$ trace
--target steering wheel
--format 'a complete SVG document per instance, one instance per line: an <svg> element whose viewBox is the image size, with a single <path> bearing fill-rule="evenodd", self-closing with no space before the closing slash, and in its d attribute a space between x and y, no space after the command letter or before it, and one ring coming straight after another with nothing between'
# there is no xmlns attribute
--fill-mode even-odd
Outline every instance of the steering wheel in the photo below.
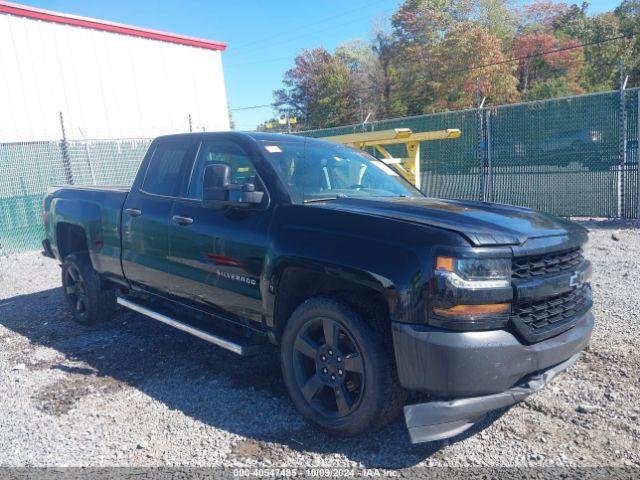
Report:
<svg viewBox="0 0 640 480"><path fill-rule="evenodd" d="M350 189L356 190L360 189L365 188L365 186L361 184L354 184L348 187Z"/></svg>

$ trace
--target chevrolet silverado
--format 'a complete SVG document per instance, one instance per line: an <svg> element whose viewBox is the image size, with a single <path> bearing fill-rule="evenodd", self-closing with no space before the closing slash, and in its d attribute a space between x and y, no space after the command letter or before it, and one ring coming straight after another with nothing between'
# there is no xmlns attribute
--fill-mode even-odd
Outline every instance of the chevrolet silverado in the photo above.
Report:
<svg viewBox="0 0 640 480"><path fill-rule="evenodd" d="M222 132L173 135L154 139L131 187L52 187L44 200L45 254L61 262L63 292L76 321L84 325L106 322L120 305L242 355L278 346L283 379L295 407L314 425L333 434L353 435L384 426L403 410L412 442L437 440L462 433L490 411L516 403L546 385L554 376L573 364L589 341L594 322L591 312L590 262L582 255L588 232L578 224L525 208L488 203L429 198L412 186L395 168L359 150L304 137L259 133ZM409 391L426 393L424 403L405 405Z"/></svg>

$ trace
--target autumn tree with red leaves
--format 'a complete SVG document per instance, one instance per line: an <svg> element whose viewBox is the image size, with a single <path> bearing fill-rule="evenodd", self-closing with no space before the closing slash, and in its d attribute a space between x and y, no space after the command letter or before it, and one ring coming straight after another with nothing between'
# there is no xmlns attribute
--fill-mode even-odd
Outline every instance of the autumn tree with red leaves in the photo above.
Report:
<svg viewBox="0 0 640 480"><path fill-rule="evenodd" d="M324 49L303 50L296 58L294 67L286 72L283 80L284 88L275 92L275 105L281 112L288 111L300 118L302 128L327 127L359 122L361 107L372 120L391 117L470 107L474 106L477 84L489 105L570 95L617 88L617 67L620 57L624 58L630 77L629 87L640 82L640 41L635 35L640 28L640 0L625 0L612 11L589 16L587 3L571 4L549 0L537 0L523 6L515 0L404 0L390 18L390 30L376 29L373 40L349 42L338 47L333 54ZM628 35L626 39L611 41L621 35Z"/></svg>
<svg viewBox="0 0 640 480"><path fill-rule="evenodd" d="M561 40L548 33L532 33L523 35L517 37L511 50L511 57L518 59L516 73L518 84L518 90L527 99L533 99L539 97L538 93L543 92L548 93L550 87L556 89L552 96L566 95L584 93L579 83L584 62L584 56L582 48L578 48L579 42L575 40ZM545 52L554 52L544 55L540 55Z"/></svg>

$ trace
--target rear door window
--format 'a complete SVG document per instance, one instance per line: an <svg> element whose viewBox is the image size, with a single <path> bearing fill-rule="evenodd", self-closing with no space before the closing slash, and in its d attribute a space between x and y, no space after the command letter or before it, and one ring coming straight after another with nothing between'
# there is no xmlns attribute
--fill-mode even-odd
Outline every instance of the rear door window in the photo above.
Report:
<svg viewBox="0 0 640 480"><path fill-rule="evenodd" d="M157 144L155 151L149 163L142 188L145 192L157 195L170 196L177 196L183 183L191 145L191 140L181 140L177 141L171 141L161 142Z"/></svg>

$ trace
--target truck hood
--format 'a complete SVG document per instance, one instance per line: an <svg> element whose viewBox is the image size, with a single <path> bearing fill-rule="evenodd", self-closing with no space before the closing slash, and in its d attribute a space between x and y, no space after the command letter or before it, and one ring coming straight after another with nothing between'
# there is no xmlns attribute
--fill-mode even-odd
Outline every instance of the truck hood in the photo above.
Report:
<svg viewBox="0 0 640 480"><path fill-rule="evenodd" d="M569 236L579 233L582 238L586 229L572 222L526 208L491 203L418 197L378 198L340 198L324 203L313 204L318 207L360 214L377 216L447 229L459 233L475 246L522 245L527 239L555 236Z"/></svg>

